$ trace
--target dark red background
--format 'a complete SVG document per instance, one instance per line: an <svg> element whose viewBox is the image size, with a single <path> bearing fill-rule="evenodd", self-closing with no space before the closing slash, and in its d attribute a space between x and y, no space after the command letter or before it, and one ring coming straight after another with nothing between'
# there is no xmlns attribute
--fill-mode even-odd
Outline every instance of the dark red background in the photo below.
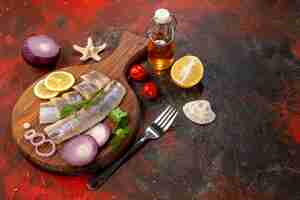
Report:
<svg viewBox="0 0 300 200"><path fill-rule="evenodd" d="M0 111L1 115L0 128L0 199L44 200L49 199L104 200L109 199L132 200L151 199L194 200L285 199L299 199L300 170L299 150L300 132L300 42L300 4L295 0L253 0L249 1L233 0L73 0L0 0L0 94L1 98ZM145 121L149 122L166 103L172 103L180 109L185 102L201 98L210 100L217 114L217 121L212 125L201 127L191 123L181 114L178 118L174 127L164 138L149 144L116 173L102 189L96 192L88 192L85 186L88 175L73 177L58 176L41 171L34 167L19 154L10 136L11 111L17 99L27 87L39 77L49 71L32 68L23 61L20 55L20 48L24 39L32 34L41 33L50 35L62 45L63 50L59 65L79 64L79 55L71 49L73 43L84 44L89 35L93 35L98 42L101 38L108 40L114 37L114 33L127 30L142 34L155 9L161 7L169 8L177 17L179 22L177 38L177 57L190 53L200 57L205 65L205 77L201 86L188 90L182 90L172 84L167 75L154 78L161 90L161 98L155 102L141 101L145 114Z"/></svg>

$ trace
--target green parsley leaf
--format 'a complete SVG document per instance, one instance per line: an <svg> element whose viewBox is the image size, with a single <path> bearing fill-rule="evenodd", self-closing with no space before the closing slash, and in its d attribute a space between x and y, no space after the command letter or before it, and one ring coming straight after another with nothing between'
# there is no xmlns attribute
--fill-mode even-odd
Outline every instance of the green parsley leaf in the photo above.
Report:
<svg viewBox="0 0 300 200"><path fill-rule="evenodd" d="M91 99L81 101L81 102L75 104L69 105L65 105L60 112L60 118L62 119L78 111L83 108L86 109L87 109L92 106L98 103L101 99L103 93L101 89L100 91L97 92L95 97Z"/></svg>
<svg viewBox="0 0 300 200"><path fill-rule="evenodd" d="M122 111L119 107L114 109L113 109L108 116L110 120L112 120L116 125L116 127L114 131L113 132L114 134L110 143L113 149L114 150L118 150L118 148L121 144L124 139L128 136L130 131L128 125L128 113L124 111Z"/></svg>
<svg viewBox="0 0 300 200"><path fill-rule="evenodd" d="M116 108L110 112L109 117L115 124L116 122L116 126L119 127L127 127L128 125L128 116L127 112L122 111L119 107L117 108Z"/></svg>
<svg viewBox="0 0 300 200"><path fill-rule="evenodd" d="M118 148L121 144L124 139L129 135L129 131L130 132L128 127L124 128L119 128L114 131L115 134L114 135L111 140L110 145L111 145L113 150L115 151L119 149Z"/></svg>
<svg viewBox="0 0 300 200"><path fill-rule="evenodd" d="M123 135L121 136L127 136L129 134L129 130L128 126L124 128L118 128L115 130L115 134L119 136Z"/></svg>
<svg viewBox="0 0 300 200"><path fill-rule="evenodd" d="M65 106L64 106L60 112L60 117L61 119L66 117L72 114L78 110L73 106L71 105L67 105Z"/></svg>

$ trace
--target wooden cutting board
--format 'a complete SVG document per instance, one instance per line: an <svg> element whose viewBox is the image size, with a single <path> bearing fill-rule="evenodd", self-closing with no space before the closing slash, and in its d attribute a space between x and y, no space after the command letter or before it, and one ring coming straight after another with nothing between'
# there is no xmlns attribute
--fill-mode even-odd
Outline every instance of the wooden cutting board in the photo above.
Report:
<svg viewBox="0 0 300 200"><path fill-rule="evenodd" d="M124 32L120 38L118 46L110 56L96 64L76 65L60 69L58 70L70 71L74 76L78 82L80 79L80 75L84 74L92 70L96 70L104 73L113 79L120 81L127 89L127 93L120 106L124 110L128 112L129 116L129 126L131 133L122 143L117 150L114 149L108 144L100 150L94 162L84 167L73 167L66 163L61 157L59 153L59 149L61 149L63 144L57 146L58 151L54 156L47 158L40 157L36 154L32 145L23 138L24 132L23 124L26 122L30 123L35 130L42 131L45 126L39 125L39 105L42 101L33 95L33 87L38 80L28 88L18 100L13 110L12 119L12 136L17 145L24 156L38 166L49 171L56 172L63 174L74 174L85 171L92 171L100 169L107 166L120 157L120 156L134 139L138 128L140 117L140 107L136 96L134 92L127 83L126 72L128 66L137 61L146 55L147 40L144 38L128 32ZM46 75L40 79L44 79Z"/></svg>

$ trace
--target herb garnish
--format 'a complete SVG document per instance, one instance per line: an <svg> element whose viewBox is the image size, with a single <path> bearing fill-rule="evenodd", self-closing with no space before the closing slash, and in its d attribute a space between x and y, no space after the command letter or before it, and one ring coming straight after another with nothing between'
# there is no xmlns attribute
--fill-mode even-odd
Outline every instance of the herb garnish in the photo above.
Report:
<svg viewBox="0 0 300 200"><path fill-rule="evenodd" d="M125 138L129 135L129 128L127 127L125 128L119 128L114 131L114 135L112 139L110 144L111 144L113 150L117 150L120 145Z"/></svg>
<svg viewBox="0 0 300 200"><path fill-rule="evenodd" d="M128 136L130 131L128 125L128 113L123 111L119 108L115 108L115 109L111 111L109 115L109 119L116 123L116 127L113 132L114 134L110 144L112 145L113 150L117 150L123 140L124 139Z"/></svg>
<svg viewBox="0 0 300 200"><path fill-rule="evenodd" d="M128 116L127 112L122 111L119 107L117 108L116 108L110 112L109 117L116 125L118 127L122 127L120 128L127 127L128 123Z"/></svg>
<svg viewBox="0 0 300 200"><path fill-rule="evenodd" d="M60 118L62 119L78 111L83 108L86 109L87 109L94 105L98 103L101 98L103 94L102 90L99 90L95 95L95 97L87 100L84 100L78 103L74 104L65 105L60 112Z"/></svg>

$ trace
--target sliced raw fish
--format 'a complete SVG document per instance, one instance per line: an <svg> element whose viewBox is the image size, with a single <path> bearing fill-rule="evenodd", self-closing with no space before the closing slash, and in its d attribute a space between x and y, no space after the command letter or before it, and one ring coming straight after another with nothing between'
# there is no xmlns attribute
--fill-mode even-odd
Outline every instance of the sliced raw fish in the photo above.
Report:
<svg viewBox="0 0 300 200"><path fill-rule="evenodd" d="M58 110L62 110L63 107L69 103L63 98L59 97L55 97L55 98L50 99L50 103L58 108Z"/></svg>
<svg viewBox="0 0 300 200"><path fill-rule="evenodd" d="M62 95L62 97L66 100L68 104L72 105L80 102L84 99L83 98L79 93L78 91L70 91L72 92L68 92Z"/></svg>
<svg viewBox="0 0 300 200"><path fill-rule="evenodd" d="M104 88L105 85L110 82L110 78L104 74L100 72L94 71L94 70L90 72L81 76L82 79L98 87L99 90L103 88Z"/></svg>
<svg viewBox="0 0 300 200"><path fill-rule="evenodd" d="M60 118L60 114L59 110L56 106L49 102L45 103L41 103L40 106L39 118L40 124L44 124L56 122Z"/></svg>
<svg viewBox="0 0 300 200"><path fill-rule="evenodd" d="M75 90L79 92L81 96L82 95L85 99L91 99L99 90L95 85L90 83L86 81L82 81L82 82L78 84L73 87L74 89Z"/></svg>
<svg viewBox="0 0 300 200"><path fill-rule="evenodd" d="M93 98L94 104L88 108L81 110L75 113L64 119L60 120L53 124L48 126L44 129L45 133L57 144L59 144L93 127L98 123L107 117L108 114L116 107L120 104L122 100L126 93L126 88L120 83L116 81L111 81L104 89L102 93Z"/></svg>

